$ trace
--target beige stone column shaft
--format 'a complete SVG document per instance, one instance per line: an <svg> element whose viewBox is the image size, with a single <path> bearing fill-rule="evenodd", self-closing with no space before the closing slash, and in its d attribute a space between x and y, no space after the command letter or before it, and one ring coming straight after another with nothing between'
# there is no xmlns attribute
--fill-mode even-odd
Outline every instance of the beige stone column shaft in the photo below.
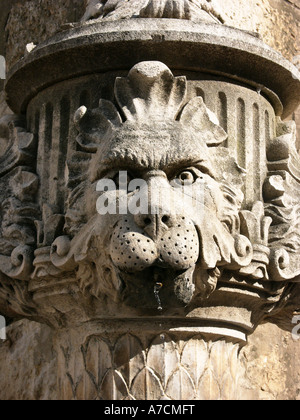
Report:
<svg viewBox="0 0 300 420"><path fill-rule="evenodd" d="M82 325L81 328L62 330L56 335L56 347L58 354L58 393L64 400L89 400L93 399L116 400L225 400L234 400L243 399L244 368L239 359L241 343L238 339L228 338L205 332L198 332L204 329L195 327L169 328L165 321L139 323L133 320L126 322L107 321L102 323Z"/></svg>

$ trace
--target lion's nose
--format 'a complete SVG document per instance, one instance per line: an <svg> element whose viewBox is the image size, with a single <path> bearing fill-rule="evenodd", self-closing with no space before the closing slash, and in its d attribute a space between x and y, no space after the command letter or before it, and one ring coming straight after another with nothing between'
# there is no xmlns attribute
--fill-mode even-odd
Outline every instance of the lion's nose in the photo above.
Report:
<svg viewBox="0 0 300 420"><path fill-rule="evenodd" d="M159 237L162 233L166 231L174 225L174 218L172 215L162 211L156 214L139 214L135 215L135 223L141 228L153 239Z"/></svg>

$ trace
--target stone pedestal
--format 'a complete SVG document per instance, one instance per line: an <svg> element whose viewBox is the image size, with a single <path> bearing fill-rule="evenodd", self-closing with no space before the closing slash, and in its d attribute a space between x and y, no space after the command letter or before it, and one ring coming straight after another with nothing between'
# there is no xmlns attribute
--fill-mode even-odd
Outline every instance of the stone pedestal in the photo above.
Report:
<svg viewBox="0 0 300 420"><path fill-rule="evenodd" d="M240 348L239 339L221 335L229 332L218 328L204 328L186 325L179 327L177 322L162 320L140 322L136 320L114 321L109 320L104 322L94 322L69 330L61 330L57 336L58 362L58 385L63 399L70 400L74 399L85 400L95 399L108 400L233 400L243 399L243 391L241 385L244 380L244 369L238 359Z"/></svg>

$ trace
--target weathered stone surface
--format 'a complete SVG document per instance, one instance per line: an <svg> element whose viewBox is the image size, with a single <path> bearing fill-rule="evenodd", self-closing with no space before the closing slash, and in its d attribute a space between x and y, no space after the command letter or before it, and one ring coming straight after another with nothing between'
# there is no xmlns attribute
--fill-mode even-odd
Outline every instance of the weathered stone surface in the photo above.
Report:
<svg viewBox="0 0 300 420"><path fill-rule="evenodd" d="M107 73L115 69L122 69L125 61L128 72L137 62L153 60L164 62L170 69L218 74L228 79L238 81L251 87L270 100L275 109L276 115L286 117L298 106L299 88L298 82L299 72L292 64L251 34L222 25L192 22L179 19L125 19L116 21L90 21L84 24L77 24L72 28L57 34L48 41L38 46L23 60L11 70L6 86L8 104L17 113L23 113L31 98L48 86L57 83L65 78L69 79L91 73ZM78 66L73 66L74 59ZM227 60L230 53L231 61Z"/></svg>
<svg viewBox="0 0 300 420"><path fill-rule="evenodd" d="M164 323L154 325L134 323L128 321L123 332L118 331L119 324L94 325L92 336L89 332L89 327L80 328L70 334L62 330L59 339L59 387L63 390L62 397L67 400L86 400L90 399L121 400L214 400L218 399L229 400L239 400L243 391L240 387L240 380L244 373L244 368L237 359L240 345L220 340L213 336L203 335L192 328L184 333L173 328L164 331Z"/></svg>
<svg viewBox="0 0 300 420"><path fill-rule="evenodd" d="M207 2L167 0L142 2L124 1L90 2L84 19L99 18L83 24L75 24L37 47L31 44L26 47L26 56L10 73L7 86L8 100L14 110L25 112L27 121L12 116L1 119L1 201L0 310L9 317L24 317L49 324L60 332L54 336L58 359L58 396L67 399L121 398L150 399L157 398L184 399L297 398L297 390L289 380L285 391L278 381L289 368L277 346L268 360L264 358L255 366L255 334L252 345L242 352L242 361L249 367L247 379L238 360L239 347L260 322L271 321L290 332L299 309L299 164L295 125L278 117L293 112L298 100L297 70L252 35L221 25L233 17L229 6L218 14L208 11ZM108 198L119 208L129 192L130 203L143 202L146 191L156 212L147 205L140 214L98 214ZM13 18L27 11L16 4L8 22L9 65L20 55ZM17 399L53 397L36 386ZM96 185L108 178L119 186L98 196ZM56 31L56 23L68 18L64 13L42 35L38 29L38 38L43 40ZM127 191L128 181L141 178L146 186ZM184 196L192 197L196 191L199 209L183 202ZM268 384L261 372L267 361L272 371ZM117 171L128 170L125 193ZM186 56L169 46L187 42ZM179 194L172 182L182 186L188 181L189 193ZM286 3L280 15L285 22L292 19ZM114 20L127 17L133 2L137 8L132 20ZM36 2L28 1L28 8L34 18ZM219 23L195 23L199 19L217 19ZM289 55L298 50L294 42L288 45ZM5 398L13 398L13 392L5 390ZM100 6L96 15L92 14L97 2ZM274 23L279 27L279 14ZM123 47L132 44L126 53Z"/></svg>
<svg viewBox="0 0 300 420"><path fill-rule="evenodd" d="M257 1L253 0L242 2L239 0L223 0L221 5L225 24L231 25L242 29L246 29L258 33L265 42L291 60L300 53L299 35L299 27L300 11L297 2L293 2L284 0L261 0Z"/></svg>
<svg viewBox="0 0 300 420"><path fill-rule="evenodd" d="M30 290L39 306L40 315L56 323L74 321L75 307L79 318L88 319L88 314L83 315L81 305L96 316L116 312L128 316L142 315L143 309L156 310L152 267L158 280L166 275L165 287L160 292L165 313L172 316L182 304L192 303L185 311L193 317L203 316L205 311L193 310L193 305L205 307L198 299L214 292L220 276L224 272L222 281L235 291L237 278L226 275L226 270L235 270L235 275L245 275L247 288L264 288L270 296L270 305L279 305L282 285L270 287L268 271L270 266L276 279L289 281L298 275L298 264L283 273L278 265L280 246L289 246L284 242L275 242L276 232L272 233L276 248L268 247L270 218L265 216L263 204L254 202L263 198L262 189L269 167L261 158L259 174L252 165L255 157L264 156L257 153L249 154L254 141L264 149L273 141L280 142L280 133L273 139L277 127L273 110L261 96L244 88L225 86L228 98L235 95L239 108L217 110L224 125L231 134L225 148L219 146L227 140L227 135L215 116L204 104L203 99L188 93L187 79L181 76L174 77L164 64L157 62L143 62L133 67L127 78L116 78L114 94L122 113L109 101L101 100L98 108L88 110L84 105L75 113L75 122L80 134L74 138L79 150L70 144L68 168L68 200L64 208L60 200L63 184L57 182L65 173L64 168L54 165L47 146L41 141L38 148L39 160L37 170L42 186L38 199L43 207L42 220L38 222L38 248L35 253L34 270L31 277ZM168 202L161 201L158 214L158 223L144 210L144 218L116 215L97 215L95 185L108 170L107 161L116 166L126 158L123 170L136 166L136 171L143 167L145 171L138 174L147 180L151 198L155 204L154 191L170 191L176 205L171 215ZM58 108L48 105L43 108L44 94L39 95L40 101L30 108L29 118L35 131L53 147L53 160L59 148L66 153L61 130L56 137L57 121L53 116L59 112L59 120L72 127L70 109L65 116L61 103L67 103L63 89L58 86L61 97ZM170 187L182 172L192 177L192 192L198 189L196 179L203 185L204 207L197 210L175 198L176 194ZM43 294L50 285L41 283L41 279L54 281L62 274L73 291L73 298L57 285L55 293L66 299L62 307ZM249 319L252 309L257 305L254 298L247 303L248 316L239 319L249 328L255 327L261 316L259 311ZM87 306L81 299L86 293L101 301L110 295L113 299L101 305L97 300ZM214 107L212 81L208 88L203 84L203 93ZM264 138L260 137L258 111L269 118L264 120ZM244 109L247 103L254 111L250 118L254 125L248 126ZM292 148L286 152L293 156L294 130L285 129ZM53 105L58 99L55 89L45 93L48 101L53 97ZM293 172L297 165L296 160L280 168ZM221 292L211 296L215 305L220 305ZM248 171L243 185L239 166ZM203 162L201 168L194 168L197 154ZM170 172L174 166L174 176L165 181L167 167ZM21 280L24 276L21 265L15 278ZM155 153L147 147L149 137L153 141ZM213 316L220 321L225 316L224 311ZM64 221L62 214L66 214L64 234L60 233ZM113 306L120 301L127 302L122 308ZM189 162L189 167L181 166L182 158ZM229 322L231 299L227 301ZM59 312L53 312L50 306L54 303ZM101 238L111 246L104 249ZM149 282L138 281L139 277L149 278ZM36 115L41 111L40 119L37 127ZM278 122L278 129L284 130L285 125ZM267 199L273 199L269 187ZM242 189L246 200L242 206ZM235 139L246 142L243 147ZM61 213L53 213L59 205ZM242 122L237 128L235 118ZM249 202L253 209L245 210ZM124 241L117 244L121 234ZM256 185L257 195L252 195ZM146 122L152 118L152 126ZM234 132L231 123L238 129ZM148 217L149 227L144 222ZM32 246L28 240L24 245ZM91 243L94 250L90 255ZM231 152L236 160L230 158ZM164 215L168 223L163 222ZM253 278L258 284L252 284Z"/></svg>
<svg viewBox="0 0 300 420"><path fill-rule="evenodd" d="M207 5L209 9L216 9L216 13L226 25L258 33L265 42L284 56L296 64L300 54L299 35L300 12L297 1L277 0L226 0L210 2L205 1L197 3ZM0 53L6 56L9 67L25 54L26 45L32 42L37 44L45 40L52 35L64 24L78 21L84 14L85 5L84 0L70 0L70 2L27 0L22 4L16 0L1 0L1 14L2 42L0 38ZM125 3L118 10L118 16L132 16L132 6ZM299 110L294 116L299 128ZM135 0L135 3L140 4L141 0ZM114 7L114 1L108 10ZM300 132L298 127L298 139L300 138ZM297 146L298 150L300 145L298 140ZM210 16L203 11L203 15ZM7 39L6 46L3 39ZM94 3L99 3L98 0L94 0Z"/></svg>
<svg viewBox="0 0 300 420"><path fill-rule="evenodd" d="M25 55L26 45L32 43L37 44L44 41L59 30L62 25L71 22L75 22L79 20L83 13L84 9L84 0L62 0L58 1L54 0L31 0L19 1L3 0L5 4L3 16L6 20L1 28L5 27L5 34L6 40L4 49L7 62L9 67L17 62L16 61ZM2 11L2 3L1 5L1 13Z"/></svg>
<svg viewBox="0 0 300 420"><path fill-rule="evenodd" d="M196 21L201 20L212 22L221 22L222 19L218 11L219 7L218 2L209 0L150 0L146 1L142 0L130 0L129 2L121 0L86 0L87 5L85 14L82 19L84 21L98 18L108 20L113 20L140 17L141 18L164 18L187 19Z"/></svg>
<svg viewBox="0 0 300 420"><path fill-rule="evenodd" d="M187 0L181 4L177 1L169 0L159 0L155 2L150 1L146 2L142 0L133 0L126 2L121 0L117 1L110 1L88 0L87 10L83 19L96 18L100 18L106 20L110 20L140 16L144 18L155 17L163 17L196 20L205 20L219 22L258 34L266 43L286 56L291 60L295 58L300 52L299 36L299 25L300 9L296 1L276 0L245 1L237 0L210 1L206 0ZM288 33L286 30L287 26L289 29Z"/></svg>
<svg viewBox="0 0 300 420"><path fill-rule="evenodd" d="M12 112L9 108L5 100L5 96L4 91L1 91L0 96L0 116L2 117L6 115L12 114Z"/></svg>
<svg viewBox="0 0 300 420"><path fill-rule="evenodd" d="M53 334L51 329L47 326L24 320L15 323L7 328L7 341L0 341L0 400L53 400L58 398L56 382L56 358L52 341Z"/></svg>
<svg viewBox="0 0 300 420"><path fill-rule="evenodd" d="M0 53L6 56L9 68L20 58L25 54L26 45L32 42L38 44L52 35L63 25L69 22L77 22L84 14L85 6L85 0L70 0L69 2L32 0L27 0L21 3L16 0L1 0L1 22ZM296 64L300 55L299 34L300 11L297 1L277 0L226 0L210 2L204 1L197 3L207 5L209 9L216 9L217 14L226 25L258 33L262 40ZM126 16L131 16L132 6L124 2L117 12ZM298 128L298 138L297 149L300 147L299 110L294 115ZM109 7L110 13L116 2L112 2ZM134 0L136 4L140 4L141 0ZM97 0L93 0L95 4L100 2ZM203 15L209 16L205 11ZM0 87L2 82L0 79Z"/></svg>
<svg viewBox="0 0 300 420"><path fill-rule="evenodd" d="M276 0L261 0L257 1L251 0L224 0L217 2L198 1L199 4L207 4L210 9L217 8L225 24L239 28L259 33L264 41L290 59L299 54L299 8L295 2ZM4 13L0 15L3 19L2 28L6 27L6 33L8 37L7 52L8 63L16 62L24 53L26 45L31 42L40 43L55 32L63 24L79 20L84 14L85 0L73 0L69 3L49 0L45 1L37 0L27 0L22 4L16 0L2 0ZM125 3L119 9L119 13L123 9L132 10L130 6ZM141 0L132 0L140 4ZM5 22L9 13L9 21ZM1 55L5 51L2 46ZM129 16L133 15L129 11Z"/></svg>
<svg viewBox="0 0 300 420"><path fill-rule="evenodd" d="M0 375L1 380L0 400L33 400L46 399L53 400L58 399L56 379L57 375L56 356L53 345L53 333L49 327L24 320L13 324L7 330L7 341L0 344L0 358L1 362ZM284 332L274 325L267 324L258 327L256 331L249 336L247 346L243 348L241 360L241 373L245 368L246 372L243 382L239 384L238 394L240 399L281 400L300 400L299 389L300 373L298 360L299 342L292 340L290 332ZM197 343L197 352L200 363L196 369L194 365L190 373L192 381L200 375L205 380L203 375L207 361L206 343ZM186 345L184 354L181 360L185 369L186 359L184 355L194 351L192 343ZM89 388L93 394L95 387L92 376L88 376ZM84 358L99 357L93 351L89 356L87 347ZM219 386L216 394L209 394L213 397L219 396ZM163 342L159 336L159 349ZM93 364L89 362L89 369L93 369ZM98 347L101 342L94 340ZM92 340L88 340L91 348ZM125 375L128 370L124 369Z"/></svg>
<svg viewBox="0 0 300 420"><path fill-rule="evenodd" d="M299 341L292 340L291 332L284 332L274 325L268 324L260 326L248 339L248 345L243 348L242 353L242 358L243 362L246 367L246 381L244 384L245 388L251 394L251 399L268 400L300 400L299 386L300 380L300 373L298 360L299 356Z"/></svg>

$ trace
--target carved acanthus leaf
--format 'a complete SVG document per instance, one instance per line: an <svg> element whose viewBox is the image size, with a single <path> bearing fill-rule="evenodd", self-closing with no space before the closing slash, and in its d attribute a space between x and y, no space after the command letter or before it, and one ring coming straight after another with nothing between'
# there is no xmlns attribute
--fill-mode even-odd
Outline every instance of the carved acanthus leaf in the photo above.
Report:
<svg viewBox="0 0 300 420"><path fill-rule="evenodd" d="M153 61L151 62L142 62L132 68L129 73L127 78L116 78L115 91L116 98L125 116L128 121L145 121L150 117L153 119L162 121L175 120L183 104L186 93L186 77L174 77L168 67L162 63Z"/></svg>
<svg viewBox="0 0 300 420"><path fill-rule="evenodd" d="M137 63L130 71L127 78L116 78L115 85L115 97L126 121L135 125L144 124L148 121L165 124L179 119L181 124L187 127L191 126L196 132L201 133L202 140L209 146L214 146L226 141L227 135L219 123L217 116L206 107L201 97L192 98L184 107L187 90L187 84L186 77L175 77L167 66L157 61ZM122 119L116 108L110 101L100 100L98 108L90 110L83 106L78 109L74 119L79 132L77 142L83 151L92 153L96 152L102 144L112 138L118 128L122 126Z"/></svg>
<svg viewBox="0 0 300 420"><path fill-rule="evenodd" d="M210 111L205 105L202 97L195 97L187 104L183 110L180 120L187 125L191 124L194 129L202 133L206 143L210 146L215 146L223 142L227 139L228 135L227 134L220 125L218 120L215 114Z"/></svg>
<svg viewBox="0 0 300 420"><path fill-rule="evenodd" d="M1 314L11 318L26 317L33 318L36 314L36 308L34 303L32 300L32 295L28 291L28 283L20 280L8 278L8 277L0 273L0 306Z"/></svg>
<svg viewBox="0 0 300 420"><path fill-rule="evenodd" d="M253 246L253 257L251 262L247 267L240 269L240 274L250 276L255 279L261 279L268 280L269 278L267 270L269 263L269 257L270 251L268 247L269 230L272 220L270 217L266 217L264 211L264 207L262 202L256 202L253 206L251 211L246 210L240 211L241 225L241 232L249 239Z"/></svg>
<svg viewBox="0 0 300 420"><path fill-rule="evenodd" d="M1 201L0 226L1 230L0 247L0 254L9 255L15 247L23 245L34 245L36 241L34 222L38 217L39 213L35 200L35 195L38 188L38 178L33 172L35 144L35 140L34 135L25 130L23 119L16 116L7 116L0 119L0 135L1 139L0 160L0 195Z"/></svg>
<svg viewBox="0 0 300 420"><path fill-rule="evenodd" d="M0 288L0 310L8 316L31 316L34 312L34 305L28 292L28 282L33 269L32 263L34 251L36 244L36 233L35 224L40 216L39 208L36 202L36 196L39 184L38 176L34 173L35 163L36 139L32 133L26 131L24 119L16 116L7 116L0 119L0 252L0 271L1 275ZM10 304L8 308L6 302L2 300L5 295Z"/></svg>
<svg viewBox="0 0 300 420"><path fill-rule="evenodd" d="M4 175L18 165L31 166L34 157L35 143L35 139L33 134L26 131L24 127L25 123L23 119L14 115L10 116L1 117L0 122L0 176Z"/></svg>
<svg viewBox="0 0 300 420"><path fill-rule="evenodd" d="M99 108L91 110L87 110L85 106L80 107L77 111L74 118L75 124L80 132L81 133L77 138L78 143L84 151L91 152L96 152L99 145L99 138L103 141L108 137L112 135L113 130L113 126L117 127L122 123L121 118L115 107L111 102L101 99L99 102Z"/></svg>
<svg viewBox="0 0 300 420"><path fill-rule="evenodd" d="M191 19L191 3L187 0L149 0L145 7L141 9L140 13L140 17L145 18L168 18L187 19Z"/></svg>
<svg viewBox="0 0 300 420"><path fill-rule="evenodd" d="M196 400L239 399L241 392L239 388L238 379L244 372L243 367L238 361L239 344L228 343L224 340L211 341L198 333L178 340L178 335L161 330L160 334L154 333L147 336L143 331L138 335L130 333L102 335L98 334L93 335L87 334L80 351L70 352L69 343L59 349L60 364L61 368L60 374L64 374L64 399L84 399L88 395L89 399L150 400Z"/></svg>
<svg viewBox="0 0 300 420"><path fill-rule="evenodd" d="M278 281L299 281L300 271L299 255L300 251L300 207L299 203L300 197L300 158L296 148L296 127L294 121L286 122L282 122L278 119L277 130L277 137L270 140L267 148L268 168L269 172L264 187L265 211L266 215L272 217L272 223L270 227L269 241L269 245L271 252L269 269L271 280Z"/></svg>
<svg viewBox="0 0 300 420"><path fill-rule="evenodd" d="M0 255L0 271L9 277L14 279L23 280L29 280L32 271L33 249L28 246L17 246L13 251L10 257Z"/></svg>
<svg viewBox="0 0 300 420"><path fill-rule="evenodd" d="M158 18L181 19L222 23L224 22L220 8L217 0L86 0L86 11L81 21L86 21L90 19L95 19L114 20L128 18Z"/></svg>

